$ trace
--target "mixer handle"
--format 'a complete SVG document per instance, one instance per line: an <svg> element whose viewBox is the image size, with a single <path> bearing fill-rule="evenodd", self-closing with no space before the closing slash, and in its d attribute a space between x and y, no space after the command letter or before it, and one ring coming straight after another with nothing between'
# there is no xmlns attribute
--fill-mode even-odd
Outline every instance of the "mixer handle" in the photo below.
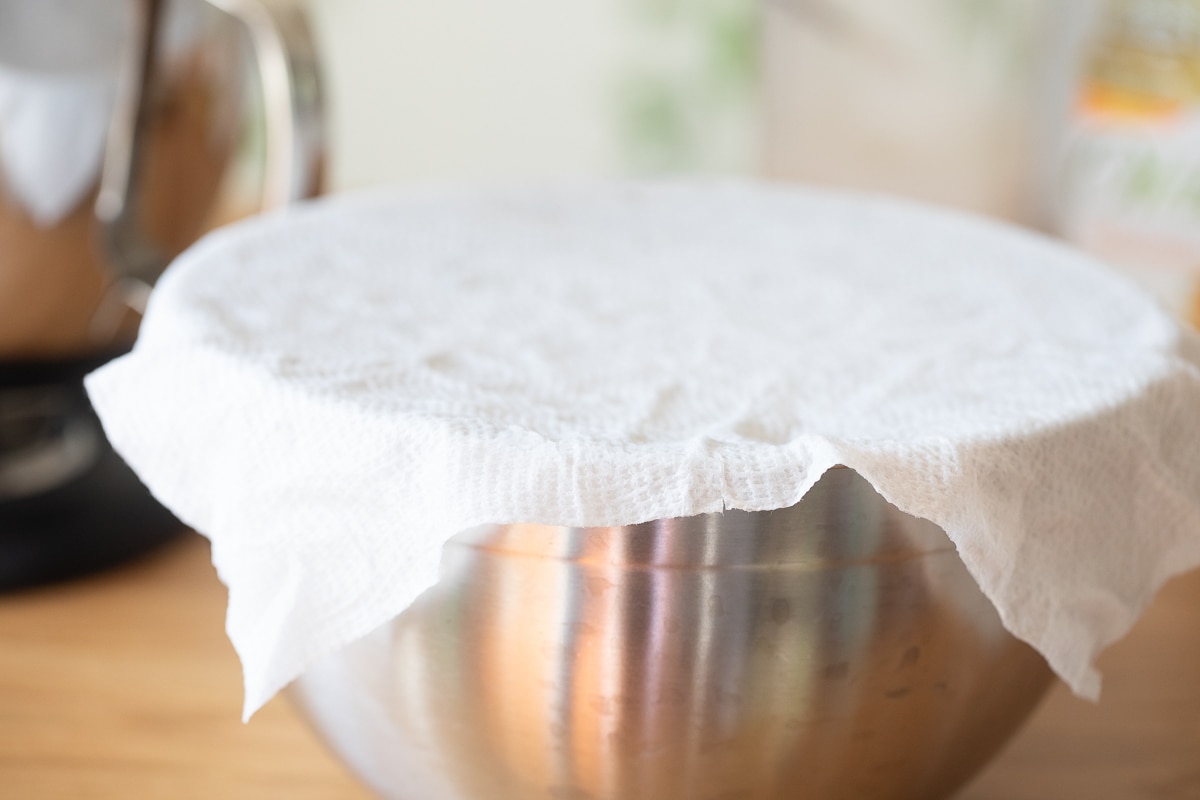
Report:
<svg viewBox="0 0 1200 800"><path fill-rule="evenodd" d="M266 0L208 0L211 4L242 21L249 33L258 69L265 113L266 161L261 207L263 211L275 209L301 199L315 196L322 189L324 157L322 88L313 37L305 16L298 5Z"/></svg>
<svg viewBox="0 0 1200 800"><path fill-rule="evenodd" d="M324 160L322 92L313 38L303 13L294 3L265 0L207 0L210 4L240 21L248 32L261 86L264 108L266 148L261 211L275 210L299 199L315 196L321 189ZM164 0L140 0L135 39L137 46L130 50L123 72L108 135L94 213L100 223L110 263L117 276L116 285L127 304L141 311L151 286L169 259L142 236L137 223L137 187L143 141L149 124L148 78L154 59Z"/></svg>

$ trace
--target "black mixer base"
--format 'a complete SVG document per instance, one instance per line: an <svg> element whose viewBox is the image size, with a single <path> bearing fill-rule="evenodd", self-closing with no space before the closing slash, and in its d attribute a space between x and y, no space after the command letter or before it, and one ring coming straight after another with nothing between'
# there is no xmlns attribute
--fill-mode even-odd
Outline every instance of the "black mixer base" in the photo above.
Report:
<svg viewBox="0 0 1200 800"><path fill-rule="evenodd" d="M155 501L144 486L108 444L81 385L83 376L115 353L92 358L52 362L0 363L0 480L0 592L68 579L113 566L142 554L182 533L184 525Z"/></svg>

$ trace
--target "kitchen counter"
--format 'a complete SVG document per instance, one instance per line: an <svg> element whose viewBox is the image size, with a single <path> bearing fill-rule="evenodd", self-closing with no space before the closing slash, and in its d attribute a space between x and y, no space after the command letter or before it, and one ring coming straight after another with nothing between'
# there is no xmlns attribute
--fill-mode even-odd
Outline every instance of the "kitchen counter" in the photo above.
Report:
<svg viewBox="0 0 1200 800"><path fill-rule="evenodd" d="M240 724L241 682L238 661L223 633L225 592L211 568L206 542L189 534L148 558L117 571L70 584L0 597L0 798L98 800L138 798L366 800L370 796L323 748L284 698L275 698L247 725ZM1169 583L1133 632L1101 657L1106 692L1098 706L1076 699L1059 684L1009 748L956 800L1136 800L1194 800L1200 797L1200 571Z"/></svg>

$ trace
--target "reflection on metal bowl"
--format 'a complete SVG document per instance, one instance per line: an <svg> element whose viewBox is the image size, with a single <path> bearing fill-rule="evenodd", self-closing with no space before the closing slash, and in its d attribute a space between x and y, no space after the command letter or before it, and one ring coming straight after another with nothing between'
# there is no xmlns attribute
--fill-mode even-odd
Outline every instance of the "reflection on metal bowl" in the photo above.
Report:
<svg viewBox="0 0 1200 800"><path fill-rule="evenodd" d="M622 527L577 529L534 525L495 526L463 533L446 546L442 581L393 622L322 662L293 685L290 693L337 752L381 795L404 800L707 800L944 798L969 778L1004 742L1034 707L1052 678L1042 657L1006 632L939 527L893 508L852 470L835 468L796 506L769 512L729 512Z"/></svg>

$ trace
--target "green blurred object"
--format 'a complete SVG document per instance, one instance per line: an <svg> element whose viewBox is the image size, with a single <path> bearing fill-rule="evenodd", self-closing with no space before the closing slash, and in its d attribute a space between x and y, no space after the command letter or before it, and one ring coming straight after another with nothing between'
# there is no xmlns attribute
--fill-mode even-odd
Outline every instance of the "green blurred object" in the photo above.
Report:
<svg viewBox="0 0 1200 800"><path fill-rule="evenodd" d="M625 162L634 172L655 173L689 170L732 172L751 172L757 159L757 111L759 6L752 0L705 0L696 3L677 0L630 0L627 13L634 28L634 44L628 67L620 77L617 95L617 113Z"/></svg>

